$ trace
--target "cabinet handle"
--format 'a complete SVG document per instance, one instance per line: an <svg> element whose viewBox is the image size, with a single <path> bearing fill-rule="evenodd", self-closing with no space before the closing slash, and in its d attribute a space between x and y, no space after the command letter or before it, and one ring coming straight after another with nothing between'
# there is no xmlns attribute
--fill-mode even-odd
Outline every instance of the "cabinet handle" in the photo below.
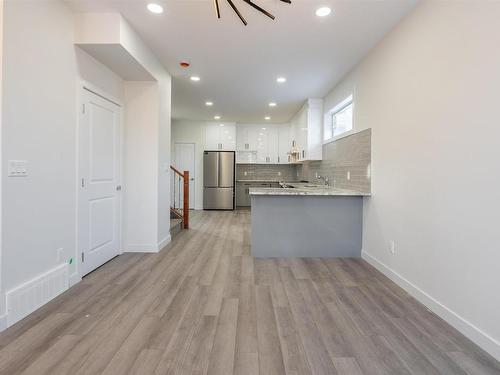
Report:
<svg viewBox="0 0 500 375"><path fill-rule="evenodd" d="M280 157L278 156L277 162L280 163Z"/></svg>
<svg viewBox="0 0 500 375"><path fill-rule="evenodd" d="M302 158L305 159L305 150L302 150Z"/></svg>

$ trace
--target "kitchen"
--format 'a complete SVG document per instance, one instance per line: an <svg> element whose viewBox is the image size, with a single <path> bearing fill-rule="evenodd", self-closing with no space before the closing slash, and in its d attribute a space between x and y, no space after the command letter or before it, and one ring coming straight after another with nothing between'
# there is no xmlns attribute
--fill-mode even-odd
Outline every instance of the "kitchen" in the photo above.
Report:
<svg viewBox="0 0 500 375"><path fill-rule="evenodd" d="M371 195L371 128L356 132L353 120L354 99L350 94L335 106L325 110L322 99L309 99L292 118L289 124L245 124L221 122L210 122L188 127L183 124L184 137L177 132L178 128L174 123L174 142L184 142L195 138L204 143L197 147L203 155L201 183L195 189L202 189L203 209L216 210L251 209L252 237L252 254L257 257L357 257L361 256L362 220L363 200ZM314 241L305 242L304 232L313 234ZM276 223L280 223L281 230L276 231ZM297 226L301 226L301 231L296 230Z"/></svg>
<svg viewBox="0 0 500 375"><path fill-rule="evenodd" d="M1 175L0 314L0 374L204 374L208 375L431 374L500 374L499 271L500 153L500 1L448 1L220 0L208 1L25 0L0 2Z"/></svg>

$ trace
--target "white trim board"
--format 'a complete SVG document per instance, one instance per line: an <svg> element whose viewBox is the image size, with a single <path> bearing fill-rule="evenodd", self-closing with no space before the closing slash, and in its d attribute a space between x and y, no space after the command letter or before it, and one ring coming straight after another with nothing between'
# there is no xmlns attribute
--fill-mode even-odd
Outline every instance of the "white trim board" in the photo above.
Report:
<svg viewBox="0 0 500 375"><path fill-rule="evenodd" d="M6 292L7 322L7 326L9 327L41 307L68 289L69 285L68 264L64 263L57 266L25 282Z"/></svg>
<svg viewBox="0 0 500 375"><path fill-rule="evenodd" d="M80 282L82 279L79 273L77 272L76 272L69 276L69 286L70 288Z"/></svg>
<svg viewBox="0 0 500 375"><path fill-rule="evenodd" d="M5 330L6 328L7 330L7 315L3 315L1 316L0 317L0 332Z"/></svg>
<svg viewBox="0 0 500 375"><path fill-rule="evenodd" d="M156 244L131 244L127 245L124 251L124 252L129 253L129 252L144 253L157 253L159 252L166 246L171 242L171 237L170 235L166 236L163 240Z"/></svg>
<svg viewBox="0 0 500 375"><path fill-rule="evenodd" d="M476 344L496 359L500 361L500 342L469 322L425 292L418 287L365 251L363 249L362 254L362 258L390 279L416 299Z"/></svg>

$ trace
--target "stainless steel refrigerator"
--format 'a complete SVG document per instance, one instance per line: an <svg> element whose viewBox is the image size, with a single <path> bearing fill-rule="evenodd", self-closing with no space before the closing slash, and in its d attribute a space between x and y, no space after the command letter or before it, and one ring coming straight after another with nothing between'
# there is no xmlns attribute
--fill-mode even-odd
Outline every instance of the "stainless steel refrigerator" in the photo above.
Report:
<svg viewBox="0 0 500 375"><path fill-rule="evenodd" d="M234 210L235 165L235 152L215 151L204 151L204 167L203 171L204 177L204 183L203 204L205 210Z"/></svg>

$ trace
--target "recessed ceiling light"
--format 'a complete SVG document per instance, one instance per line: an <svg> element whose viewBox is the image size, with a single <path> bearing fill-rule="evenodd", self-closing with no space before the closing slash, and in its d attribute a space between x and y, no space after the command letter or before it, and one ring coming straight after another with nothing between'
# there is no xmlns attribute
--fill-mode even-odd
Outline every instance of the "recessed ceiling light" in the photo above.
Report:
<svg viewBox="0 0 500 375"><path fill-rule="evenodd" d="M147 9L151 12L156 14L160 14L163 13L163 8L161 5L154 3L150 3L147 5Z"/></svg>
<svg viewBox="0 0 500 375"><path fill-rule="evenodd" d="M284 83L288 80L284 77L279 77L276 79L277 83Z"/></svg>
<svg viewBox="0 0 500 375"><path fill-rule="evenodd" d="M331 14L331 8L327 7L321 7L317 9L315 13L317 17L323 17L327 16Z"/></svg>
<svg viewBox="0 0 500 375"><path fill-rule="evenodd" d="M221 118L221 116L217 115L215 116L214 117L215 120L220 120Z"/></svg>
<svg viewBox="0 0 500 375"><path fill-rule="evenodd" d="M266 130L265 126L263 129L262 127L262 130Z"/></svg>
<svg viewBox="0 0 500 375"><path fill-rule="evenodd" d="M272 118L270 116L266 116L265 119L265 120L269 120Z"/></svg>
<svg viewBox="0 0 500 375"><path fill-rule="evenodd" d="M269 105L271 107L276 107L277 105L278 104L274 102L270 102Z"/></svg>
<svg viewBox="0 0 500 375"><path fill-rule="evenodd" d="M223 127L224 127L224 124L221 124L218 126Z"/></svg>
<svg viewBox="0 0 500 375"><path fill-rule="evenodd" d="M197 82L200 81L200 77L198 76L192 76L190 77L191 81Z"/></svg>
<svg viewBox="0 0 500 375"><path fill-rule="evenodd" d="M205 106L213 106L213 102L209 101L208 100L205 104L207 105Z"/></svg>

